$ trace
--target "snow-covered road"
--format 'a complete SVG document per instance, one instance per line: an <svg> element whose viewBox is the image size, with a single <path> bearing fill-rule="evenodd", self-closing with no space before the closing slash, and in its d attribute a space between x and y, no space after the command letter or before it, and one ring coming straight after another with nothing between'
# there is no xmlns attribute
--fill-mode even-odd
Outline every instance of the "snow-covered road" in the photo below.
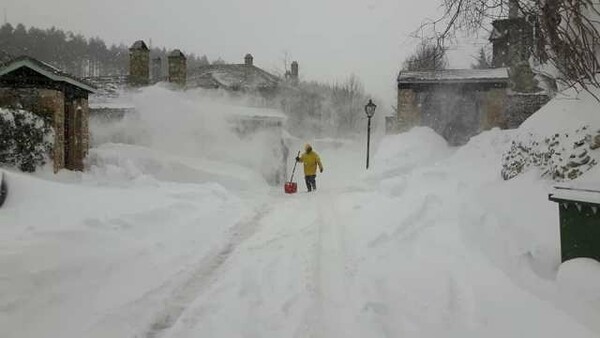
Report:
<svg viewBox="0 0 600 338"><path fill-rule="evenodd" d="M360 146L329 147L316 145L325 163L325 173L318 178L319 191L285 196L279 189L230 191L217 184L178 183L158 181L142 176L123 186L85 178L77 183L58 183L9 172L11 194L0 214L0 325L3 337L173 337L461 337L597 337L600 330L595 321L599 309L582 303L565 303L554 277L558 266L556 208L544 198L549 185L530 176L504 183L498 175L499 156L508 139L506 132L489 131L461 149L451 149L429 129L417 129L407 134L387 138L380 146L371 172L362 170L363 154Z"/></svg>

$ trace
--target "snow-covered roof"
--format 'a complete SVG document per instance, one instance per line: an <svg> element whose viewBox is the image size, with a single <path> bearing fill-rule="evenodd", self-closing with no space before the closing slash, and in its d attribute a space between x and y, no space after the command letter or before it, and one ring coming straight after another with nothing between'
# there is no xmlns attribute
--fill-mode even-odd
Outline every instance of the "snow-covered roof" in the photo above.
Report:
<svg viewBox="0 0 600 338"><path fill-rule="evenodd" d="M551 200L560 200L596 204L600 205L600 185L595 186L588 186L584 187L570 186L557 186L554 190L550 197Z"/></svg>
<svg viewBox="0 0 600 338"><path fill-rule="evenodd" d="M176 49L172 51L168 54L168 57L181 57L185 58L185 56L180 49Z"/></svg>
<svg viewBox="0 0 600 338"><path fill-rule="evenodd" d="M252 65L240 64L230 64L226 65L214 65L202 66L192 70L188 78L188 84L193 87L211 88L240 89L267 89L276 87L279 82L279 78L259 68Z"/></svg>
<svg viewBox="0 0 600 338"><path fill-rule="evenodd" d="M99 97L115 97L119 96L121 91L127 86L128 75L116 75L114 76L90 77L84 78L85 82L92 84L96 89L94 96Z"/></svg>
<svg viewBox="0 0 600 338"><path fill-rule="evenodd" d="M453 69L433 71L418 71L400 72L397 79L398 83L412 84L421 83L481 83L490 82L494 83L503 82L508 82L509 80L508 68L495 68L491 69Z"/></svg>
<svg viewBox="0 0 600 338"><path fill-rule="evenodd" d="M149 50L149 49L143 40L139 40L135 42L134 43L130 48L130 50Z"/></svg>
<svg viewBox="0 0 600 338"><path fill-rule="evenodd" d="M92 93L95 92L95 88L90 84L84 81L62 71L46 63L27 56L20 56L0 66L0 77L4 76L21 68L26 67L54 81L67 83L71 85Z"/></svg>

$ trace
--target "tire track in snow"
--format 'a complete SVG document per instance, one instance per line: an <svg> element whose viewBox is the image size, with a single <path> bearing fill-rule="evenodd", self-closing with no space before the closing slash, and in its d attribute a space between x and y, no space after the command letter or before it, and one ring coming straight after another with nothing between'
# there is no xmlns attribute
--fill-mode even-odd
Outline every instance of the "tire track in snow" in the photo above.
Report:
<svg viewBox="0 0 600 338"><path fill-rule="evenodd" d="M299 331L295 336L300 337L353 337L357 333L353 328L353 322L349 311L352 311L348 303L351 299L347 284L349 278L348 259L345 245L344 226L339 220L339 215L336 211L335 198L330 193L316 197L315 203L318 214L314 225L318 228L315 236L312 271L307 284L313 298L313 305L309 307Z"/></svg>
<svg viewBox="0 0 600 338"><path fill-rule="evenodd" d="M179 319L193 301L199 297L205 289L215 281L219 271L239 245L254 234L257 230L263 218L268 214L268 208L264 205L251 219L238 222L232 229L232 235L229 240L221 248L206 256L198 263L194 269L190 270L187 277L176 287L172 291L170 296L163 304L163 310L155 315L143 337L150 338L156 338L160 337L176 324Z"/></svg>

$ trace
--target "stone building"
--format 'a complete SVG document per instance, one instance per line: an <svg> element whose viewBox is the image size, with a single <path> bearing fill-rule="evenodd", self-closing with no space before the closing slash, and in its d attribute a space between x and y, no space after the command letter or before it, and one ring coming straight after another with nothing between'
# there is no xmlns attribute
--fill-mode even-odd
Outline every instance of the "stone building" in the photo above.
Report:
<svg viewBox="0 0 600 338"><path fill-rule="evenodd" d="M144 41L138 40L129 49L130 53L129 74L129 85L136 87L141 86L145 86L149 85L150 79L150 51Z"/></svg>
<svg viewBox="0 0 600 338"><path fill-rule="evenodd" d="M84 166L83 161L88 151L89 145L89 137L88 120L89 116L88 99L88 94L94 92L95 88L89 84L40 61L26 56L21 56L0 66L0 107L21 108L37 114L51 116L55 136L52 157L55 172L63 168L73 170L83 170Z"/></svg>
<svg viewBox="0 0 600 338"><path fill-rule="evenodd" d="M276 76L269 73L255 66L253 62L253 58L251 54L247 54L244 58L244 64L238 64L206 65L190 70L187 83L187 87L197 87L211 89L223 89L231 91L256 92L267 95L275 92L279 85L280 79Z"/></svg>
<svg viewBox="0 0 600 338"><path fill-rule="evenodd" d="M397 115L395 119L387 119L387 130L404 131L415 125L429 126L448 140L450 144L457 145L466 143L469 138L484 130L495 127L506 128L517 128L523 121L549 101L552 93L539 88L536 75L529 66L529 59L532 54L533 42L533 28L525 18L519 17L518 9L512 0L508 18L494 21L493 30L489 39L493 46L493 68L480 70L462 69L416 72L400 72L397 79L398 97ZM545 87L552 87L551 83Z"/></svg>
<svg viewBox="0 0 600 338"><path fill-rule="evenodd" d="M428 126L447 139L450 144L457 145L465 143L472 136L483 130L496 126L505 127L504 109L507 99L507 89L509 85L509 77L507 68L480 70L453 70L421 72L401 72L398 78L398 127L402 131L416 125Z"/></svg>
<svg viewBox="0 0 600 338"><path fill-rule="evenodd" d="M510 17L506 19L495 20L492 24L493 29L489 39L493 46L492 67L509 67L521 63L527 63L532 52L533 44L533 27L523 17Z"/></svg>
<svg viewBox="0 0 600 338"><path fill-rule="evenodd" d="M186 86L186 75L187 71L186 58L184 54L178 49L177 49L168 54L168 81L182 87Z"/></svg>

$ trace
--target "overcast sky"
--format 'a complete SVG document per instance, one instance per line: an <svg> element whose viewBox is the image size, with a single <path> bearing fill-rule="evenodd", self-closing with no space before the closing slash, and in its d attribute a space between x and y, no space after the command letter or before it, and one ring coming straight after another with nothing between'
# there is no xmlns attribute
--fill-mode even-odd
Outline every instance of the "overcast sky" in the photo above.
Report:
<svg viewBox="0 0 600 338"><path fill-rule="evenodd" d="M382 113L389 114L396 99L394 81L403 59L414 50L415 41L409 37L426 17L435 17L438 12L439 0L164 0L3 0L0 4L6 11L8 21L14 25L18 23L45 28L52 26L81 33L87 37L99 36L109 43L124 43L128 45L138 39L151 40L153 45L179 49L201 55L205 54L212 60L220 57L230 63L241 63L244 55L249 52L254 56L255 65L270 71L283 70L285 54L299 62L301 79L330 82L342 81L354 73L362 80L367 91L381 102ZM466 67L472 62L473 46L459 48L450 58L452 68Z"/></svg>

